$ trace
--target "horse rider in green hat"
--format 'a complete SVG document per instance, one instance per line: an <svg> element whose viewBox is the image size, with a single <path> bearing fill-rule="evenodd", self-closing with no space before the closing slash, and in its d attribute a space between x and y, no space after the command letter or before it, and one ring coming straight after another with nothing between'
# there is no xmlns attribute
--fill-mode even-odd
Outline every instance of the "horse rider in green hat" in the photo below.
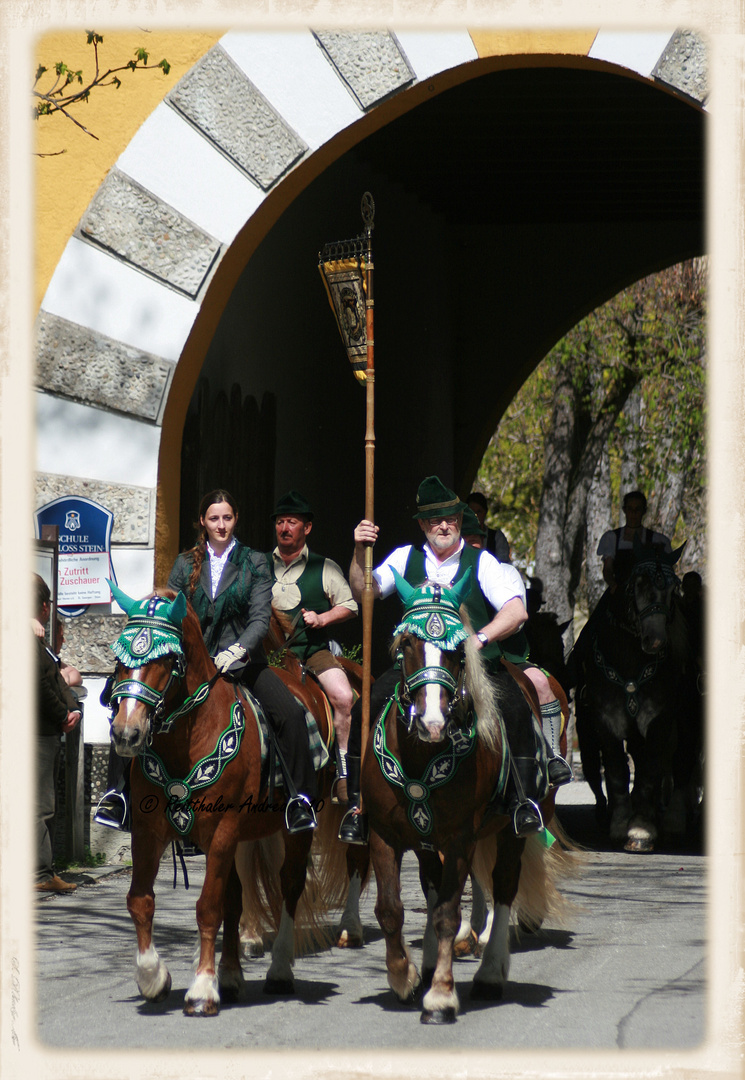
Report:
<svg viewBox="0 0 745 1080"><path fill-rule="evenodd" d="M540 705L543 734L548 747L547 773L550 786L555 788L574 779L570 766L560 755L561 708L543 671L529 664L527 640L522 628L527 619L525 586L518 570L510 564L502 564L487 551L466 545L461 535L462 517L467 505L436 476L428 476L419 485L415 517L426 539L421 549L409 544L396 549L373 571L373 595L384 599L395 591L394 569L414 588L429 580L448 587L456 582L471 568L479 588L473 588L465 604L474 630L475 645L493 673L501 669L500 656L519 666L535 687ZM517 777L510 811L517 836L526 836L544 827L538 804L540 779L536 766L536 736L532 729L510 733L511 751ZM367 838L367 824L359 806L359 786L361 739L357 715L359 711L355 706L347 761L349 809L340 826L339 837L349 843L364 843ZM372 521L362 520L354 530L355 547L348 577L354 598L360 601L364 585L364 547L377 541L379 529ZM377 678L371 690L370 717L374 720L399 681L400 671L396 666Z"/></svg>
<svg viewBox="0 0 745 1080"><path fill-rule="evenodd" d="M308 549L307 539L312 529L314 513L306 499L293 489L279 499L273 513L277 545L267 558L272 579L272 604L288 636L289 647L308 671L317 678L333 709L337 767L337 779L333 794L339 802L347 803L347 779L346 759L353 700L353 693L344 669L330 648L332 627L357 615L358 606L339 564Z"/></svg>

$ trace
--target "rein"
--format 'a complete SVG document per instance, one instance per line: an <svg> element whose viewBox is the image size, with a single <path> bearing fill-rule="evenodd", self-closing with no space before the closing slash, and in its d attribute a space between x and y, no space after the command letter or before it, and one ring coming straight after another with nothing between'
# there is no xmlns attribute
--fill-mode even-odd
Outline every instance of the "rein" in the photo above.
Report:
<svg viewBox="0 0 745 1080"><path fill-rule="evenodd" d="M113 684L107 696L107 702L111 702L124 698L128 698L141 701L153 710L148 743L152 742L153 735L168 733L174 722L205 702L221 673L219 671L207 682L202 684L179 706L166 717L163 717L166 698L173 684L185 675L185 665L182 657L178 656L169 675L168 681L163 691L156 690L139 679L130 678Z"/></svg>

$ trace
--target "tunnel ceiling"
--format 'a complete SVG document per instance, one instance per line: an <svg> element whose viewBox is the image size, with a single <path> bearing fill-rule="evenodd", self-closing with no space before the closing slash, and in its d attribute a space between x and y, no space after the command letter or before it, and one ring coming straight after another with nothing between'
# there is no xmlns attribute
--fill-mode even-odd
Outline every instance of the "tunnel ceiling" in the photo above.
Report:
<svg viewBox="0 0 745 1080"><path fill-rule="evenodd" d="M698 107L638 80L602 71L533 67L493 72L450 89L394 121L356 147L352 153L363 163L388 174L455 226L482 219L485 224L504 219L527 222L620 221L702 221L704 170L703 144L705 116Z"/></svg>

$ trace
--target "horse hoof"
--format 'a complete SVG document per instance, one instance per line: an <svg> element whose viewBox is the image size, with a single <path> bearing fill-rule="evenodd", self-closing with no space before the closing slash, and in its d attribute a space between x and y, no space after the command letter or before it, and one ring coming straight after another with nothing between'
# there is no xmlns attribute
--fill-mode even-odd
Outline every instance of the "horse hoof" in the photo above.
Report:
<svg viewBox="0 0 745 1080"><path fill-rule="evenodd" d="M146 998L148 1002L157 1004L165 1000L168 996L170 992L172 984L172 979L169 971L165 984L163 987L155 996Z"/></svg>
<svg viewBox="0 0 745 1080"><path fill-rule="evenodd" d="M650 853L654 851L654 841L650 838L643 838L635 837L628 839L624 846L625 851L633 853Z"/></svg>
<svg viewBox="0 0 745 1080"><path fill-rule="evenodd" d="M184 1014L188 1016L216 1016L219 1012L219 1002L212 999L189 1002L185 1002L183 1010Z"/></svg>
<svg viewBox="0 0 745 1080"><path fill-rule="evenodd" d="M345 929L340 932L335 943L337 948L360 949L363 947L362 935L353 934Z"/></svg>
<svg viewBox="0 0 745 1080"><path fill-rule="evenodd" d="M472 928L466 937L454 945L454 954L456 958L461 958L474 955L478 945L478 936Z"/></svg>
<svg viewBox="0 0 745 1080"><path fill-rule="evenodd" d="M420 1021L423 1024L431 1024L435 1025L452 1024L456 1022L456 1011L452 1006L444 1009L431 1011L424 1009L421 1014Z"/></svg>
<svg viewBox="0 0 745 1080"><path fill-rule="evenodd" d="M474 1000L497 1001L503 998L504 985L497 983L489 983L479 980L474 980L470 992L470 998Z"/></svg>
<svg viewBox="0 0 745 1080"><path fill-rule="evenodd" d="M263 992L268 995L290 995L294 994L294 984L292 980L288 979L267 978L264 985Z"/></svg>

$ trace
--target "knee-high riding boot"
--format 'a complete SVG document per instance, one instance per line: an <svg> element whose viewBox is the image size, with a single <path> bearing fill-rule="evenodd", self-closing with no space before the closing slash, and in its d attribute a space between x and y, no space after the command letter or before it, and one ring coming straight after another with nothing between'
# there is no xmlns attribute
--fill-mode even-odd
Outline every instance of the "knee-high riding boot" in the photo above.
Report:
<svg viewBox="0 0 745 1080"><path fill-rule="evenodd" d="M360 756L352 755L348 753L346 758L347 774L347 791L349 807L341 822L338 834L340 840L347 843L362 845L368 843L369 833L367 815L360 810L360 788L361 760Z"/></svg>

